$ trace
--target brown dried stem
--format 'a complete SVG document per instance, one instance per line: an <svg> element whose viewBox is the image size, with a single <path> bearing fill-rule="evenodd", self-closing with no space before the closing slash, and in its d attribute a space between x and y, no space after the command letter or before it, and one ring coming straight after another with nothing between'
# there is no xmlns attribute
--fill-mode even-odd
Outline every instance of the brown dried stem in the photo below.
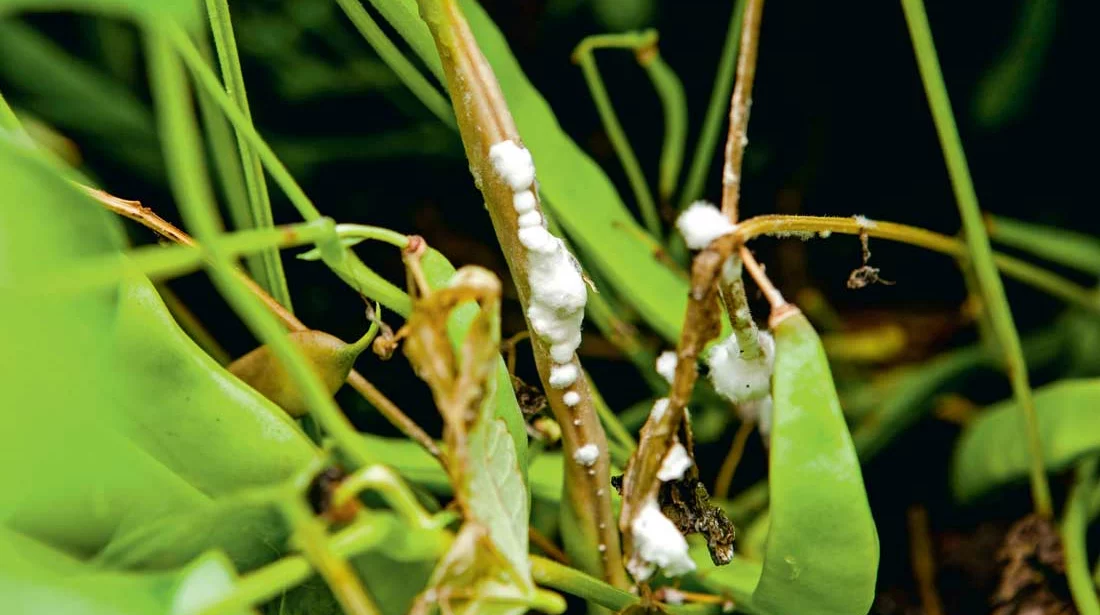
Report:
<svg viewBox="0 0 1100 615"><path fill-rule="evenodd" d="M752 93L757 61L759 36L763 5L763 0L747 0L744 10L735 85L731 99L728 134L725 150L725 160L723 170L723 187L721 205L722 210L732 222L736 222L738 215L741 169L745 146L747 145L747 129L752 99Z"/></svg>
<svg viewBox="0 0 1100 615"><path fill-rule="evenodd" d="M154 211L144 206L138 201L122 199L100 190L84 186L79 186L110 211L139 223L174 243L190 246L198 246L197 242L189 235L157 215ZM435 458L442 460L441 452L431 437L427 434L378 389L354 369L349 375L347 382L376 408L395 427L408 437L419 444ZM253 280L242 271L238 270L237 275L247 288L262 301L267 308L282 321L289 331L309 330L306 325L269 295Z"/></svg>
<svg viewBox="0 0 1100 615"><path fill-rule="evenodd" d="M519 243L517 214L512 203L513 191L496 173L490 161L489 150L493 144L506 140L520 142L519 135L492 69L480 50L458 5L452 0L419 0L421 12L437 44L467 156L485 200L495 232L507 262L525 313L530 301L531 291L528 278L526 249ZM618 534L615 530L611 506L610 465L606 435L598 418L586 378L578 378L570 390L579 394L581 402L569 408L564 402L562 390L548 386L551 363L548 343L533 334L532 345L536 365L552 412L561 427L564 450L564 498L571 521L580 532L574 539L588 551L595 545L601 545L598 559L588 553L570 552L576 564L618 586L625 586L626 578L621 563ZM594 444L600 453L594 465L586 467L572 461L573 453L584 444ZM584 372L575 354L571 361L579 374Z"/></svg>

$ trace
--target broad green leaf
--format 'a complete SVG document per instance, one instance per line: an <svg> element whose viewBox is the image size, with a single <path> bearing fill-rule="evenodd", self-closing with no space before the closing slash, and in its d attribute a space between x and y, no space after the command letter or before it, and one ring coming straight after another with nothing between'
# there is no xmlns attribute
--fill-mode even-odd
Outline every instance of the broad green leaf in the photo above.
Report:
<svg viewBox="0 0 1100 615"><path fill-rule="evenodd" d="M858 458L842 414L824 350L814 329L800 312L793 312L772 326L777 346L773 380L773 420L769 458L770 523L760 581L753 593L752 606L762 612L777 615L812 613L824 615L865 615L874 599L879 551L877 533L867 500Z"/></svg>
<svg viewBox="0 0 1100 615"><path fill-rule="evenodd" d="M985 410L964 429L956 448L952 464L951 481L954 494L962 501L970 501L998 487L1028 477L1029 460L1019 410L1015 400L1007 400ZM1048 472L1064 470L1082 456L1100 450L1100 415L1095 411L1100 404L1100 379L1062 381L1036 389L1034 399L1042 448L1044 466Z"/></svg>
<svg viewBox="0 0 1100 615"><path fill-rule="evenodd" d="M152 18L172 18L191 25L197 24L198 10L198 3L187 0L0 0L0 17L20 11L66 11L79 10L111 16L139 19Z"/></svg>
<svg viewBox="0 0 1100 615"><path fill-rule="evenodd" d="M30 614L61 613L68 615L187 615L195 613L233 590L236 574L231 564L218 554L206 554L179 570L151 573L124 573L97 569L20 533L0 527L0 593L3 597L5 612Z"/></svg>
<svg viewBox="0 0 1100 615"><path fill-rule="evenodd" d="M998 216L989 216L987 220L990 236L995 241L1061 265L1089 273L1095 276L1100 276L1100 241L1094 236L1068 229L1046 226Z"/></svg>
<svg viewBox="0 0 1100 615"><path fill-rule="evenodd" d="M502 422L491 419L483 422L469 434L470 470L469 491L474 496L469 503L478 520L488 528L492 541L524 580L530 583L530 567L528 559L528 530L530 503L516 457L514 447Z"/></svg>

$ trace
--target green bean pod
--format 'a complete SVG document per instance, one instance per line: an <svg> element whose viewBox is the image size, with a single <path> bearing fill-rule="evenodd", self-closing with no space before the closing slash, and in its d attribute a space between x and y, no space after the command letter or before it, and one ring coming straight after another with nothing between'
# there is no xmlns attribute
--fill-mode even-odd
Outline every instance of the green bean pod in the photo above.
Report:
<svg viewBox="0 0 1100 615"><path fill-rule="evenodd" d="M358 357L370 344L378 327L372 327L370 331L359 340L351 344L346 343L331 334L317 330L294 331L288 334L290 340L314 368L330 394L334 394L343 385L351 371ZM228 366L229 371L294 417L302 417L310 411L302 394L282 365L266 345L257 348L236 360Z"/></svg>
<svg viewBox="0 0 1100 615"><path fill-rule="evenodd" d="M776 343L776 358L773 380L773 421L769 457L770 527L766 541L762 575L751 600L754 609L777 615L797 613L860 615L867 613L873 600L879 555L878 537L864 487L858 458L845 422L822 344L809 322L797 308L789 307L773 315L772 328Z"/></svg>

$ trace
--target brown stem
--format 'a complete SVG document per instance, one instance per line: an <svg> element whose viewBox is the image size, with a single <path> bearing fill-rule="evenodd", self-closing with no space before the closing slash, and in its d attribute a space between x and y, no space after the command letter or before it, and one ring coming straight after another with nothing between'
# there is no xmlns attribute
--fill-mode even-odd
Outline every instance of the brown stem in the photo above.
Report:
<svg viewBox="0 0 1100 615"><path fill-rule="evenodd" d="M419 0L421 12L433 35L442 61L466 154L483 195L494 228L526 314L531 295L526 250L518 240L518 216L513 206L513 191L495 171L488 156L491 145L507 140L520 143L519 135L498 83L488 62L483 55L457 3L452 0ZM610 465L606 436L598 417L586 379L578 378L568 391L578 393L581 401L571 407L565 404L562 390L548 385L552 363L548 343L532 334L532 347L536 365L552 412L562 429L565 509L581 533L575 539L587 549L599 544L599 558L588 561L578 561L587 554L572 553L575 564L600 576L613 585L624 587L626 582L611 506ZM596 461L590 468L572 461L573 453L585 444L594 444L600 453ZM569 361L580 374L584 372L575 354ZM535 208L541 213L541 202Z"/></svg>
<svg viewBox="0 0 1100 615"><path fill-rule="evenodd" d="M943 609L935 584L935 562L932 546L929 535L928 518L926 509L918 504L909 509L907 516L909 530L912 566L914 575L917 581L923 612L929 615L942 615Z"/></svg>
<svg viewBox="0 0 1100 615"><path fill-rule="evenodd" d="M714 498L723 500L727 498L732 479L742 457L748 438L751 434L755 425L753 421L743 420L735 435L728 454L724 460L717 476L713 493Z"/></svg>
<svg viewBox="0 0 1100 615"><path fill-rule="evenodd" d="M139 201L122 199L100 190L84 186L79 186L109 210L134 221L146 227L172 242L190 246L198 246L197 242L187 234L159 216L152 210L141 205ZM442 460L441 452L433 440L390 400L359 373L353 370L349 375L347 382L376 408L393 425L405 435L419 444L435 458ZM280 319L290 331L301 331L309 329L242 271L238 270L236 274L249 290L260 299L269 310Z"/></svg>
<svg viewBox="0 0 1100 615"><path fill-rule="evenodd" d="M759 36L763 5L763 0L748 0L745 5L742 22L742 27L735 85L731 99L729 121L729 127L725 151L725 161L723 169L723 187L721 203L721 209L733 223L737 221L740 192L740 179L744 150L747 143L747 129L752 99L752 93L757 61Z"/></svg>

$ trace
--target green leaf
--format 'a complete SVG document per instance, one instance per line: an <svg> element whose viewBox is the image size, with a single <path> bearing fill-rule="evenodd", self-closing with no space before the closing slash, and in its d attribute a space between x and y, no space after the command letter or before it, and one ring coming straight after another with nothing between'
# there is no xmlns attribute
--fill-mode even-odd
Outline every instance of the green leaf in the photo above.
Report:
<svg viewBox="0 0 1100 615"><path fill-rule="evenodd" d="M997 216L987 216L987 224L991 238L995 241L1061 265L1089 273L1095 276L1100 276L1100 243L1095 236L1066 229L1041 225Z"/></svg>
<svg viewBox="0 0 1100 615"><path fill-rule="evenodd" d="M498 420L487 420L478 425L469 435L469 491L473 496L469 504L478 521L488 528L490 537L501 553L518 573L520 578L527 582L530 590L530 565L528 559L528 529L530 504L516 456L514 446L502 422Z"/></svg>
<svg viewBox="0 0 1100 615"><path fill-rule="evenodd" d="M773 326L777 349L773 380L773 423L769 456L770 529L767 536L762 575L752 597L753 607L770 614L806 613L842 615L862 615L868 612L874 597L879 550L876 528L869 507L857 455L842 414L824 350L814 329L800 312L793 312Z"/></svg>
<svg viewBox="0 0 1100 615"><path fill-rule="evenodd" d="M180 570L154 573L122 573L97 569L22 534L0 527L0 593L4 598L4 608L11 613L64 613L71 615L187 615L195 613L233 590L237 573L221 554L206 554Z"/></svg>
<svg viewBox="0 0 1100 615"><path fill-rule="evenodd" d="M198 3L188 0L0 0L0 17L20 11L65 11L76 10L134 19L167 18L178 20L189 25L196 25L198 21Z"/></svg>
<svg viewBox="0 0 1100 615"><path fill-rule="evenodd" d="M985 410L964 429L955 450L951 475L953 492L961 501L970 501L998 487L1027 477L1029 468L1029 457L1023 438L1023 427L1015 400L1007 400ZM1047 471L1056 472L1068 467L1083 455L1100 450L1100 415L1095 411L1100 401L1100 379L1065 380L1036 389L1034 398L1044 465Z"/></svg>

